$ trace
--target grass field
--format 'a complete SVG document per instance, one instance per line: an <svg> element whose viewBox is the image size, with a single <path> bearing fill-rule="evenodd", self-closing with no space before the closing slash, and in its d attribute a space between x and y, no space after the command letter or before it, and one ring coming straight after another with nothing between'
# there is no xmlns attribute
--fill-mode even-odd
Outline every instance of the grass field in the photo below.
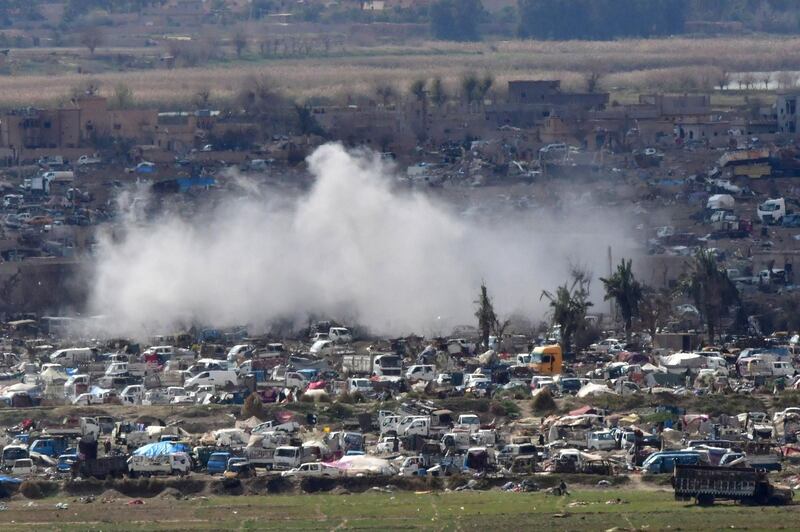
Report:
<svg viewBox="0 0 800 532"><path fill-rule="evenodd" d="M674 500L668 491L590 490L574 492L570 497L555 497L539 493L470 492L424 494L402 493L375 493L339 495L323 495L267 496L198 498L193 500L145 499L143 505L128 505L129 499L119 499L108 502L81 503L73 499L42 499L32 504L22 500L11 502L8 509L0 513L0 530L240 530L263 529L288 530L334 530L341 529L374 530L605 530L615 527L625 530L714 530L731 529L768 530L795 529L800 512L800 506L778 507L749 507L727 504L706 508ZM69 509L56 510L54 505L61 501L69 502Z"/></svg>
<svg viewBox="0 0 800 532"><path fill-rule="evenodd" d="M399 92L406 92L414 79L440 77L452 94L457 91L460 78L467 72L490 73L496 78L495 86L501 90L509 79L562 79L565 88L583 90L587 71L602 71L601 86L614 92L637 91L687 91L712 89L721 72L766 71L800 71L800 38L756 37L739 38L623 40L608 42L547 42L525 41L471 43L418 42L403 46L355 47L336 52L330 56L263 58L251 51L240 61L230 57L215 60L203 67L120 71L112 62L104 66L90 59L85 49L40 49L12 50L11 56L18 67L17 74L0 76L0 107L47 104L66 100L73 88L90 79L101 81L101 93L111 94L119 83L128 86L139 104L157 104L163 107L187 104L199 89L210 89L213 101L234 96L249 77L268 77L278 89L299 101L322 97L341 103L354 95L374 96L377 85L391 84ZM158 55L159 49L132 49L127 54ZM97 57L112 57L123 49L101 49ZM26 65L38 64L33 73L26 71ZM90 74L76 74L79 64Z"/></svg>

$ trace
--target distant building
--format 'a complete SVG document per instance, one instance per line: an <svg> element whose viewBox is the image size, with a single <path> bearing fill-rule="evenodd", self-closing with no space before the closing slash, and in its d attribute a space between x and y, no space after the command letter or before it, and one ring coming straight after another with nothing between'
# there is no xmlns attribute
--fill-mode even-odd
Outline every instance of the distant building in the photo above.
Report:
<svg viewBox="0 0 800 532"><path fill-rule="evenodd" d="M508 82L508 96L505 103L498 103L486 108L486 120L500 126L506 125L525 128L535 127L543 123L552 115L567 121L583 119L587 111L604 109L609 101L609 93L574 93L562 92L560 80L517 80Z"/></svg>
<svg viewBox="0 0 800 532"><path fill-rule="evenodd" d="M107 99L97 95L84 95L73 100L71 107L52 109L27 108L9 111L0 120L0 147L9 148L20 154L21 150L64 148L78 148L91 146L97 137L109 137L130 139L139 142L144 142L152 137L157 121L157 110L129 109L119 110L109 109Z"/></svg>

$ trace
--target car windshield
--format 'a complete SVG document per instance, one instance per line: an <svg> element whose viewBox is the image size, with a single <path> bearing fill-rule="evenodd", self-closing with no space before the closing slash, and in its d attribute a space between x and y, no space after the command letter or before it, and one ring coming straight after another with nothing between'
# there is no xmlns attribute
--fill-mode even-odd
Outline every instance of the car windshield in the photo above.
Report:
<svg viewBox="0 0 800 532"><path fill-rule="evenodd" d="M775 211L779 209L779 205L775 204L764 204L761 206L761 210L764 211L770 212Z"/></svg>

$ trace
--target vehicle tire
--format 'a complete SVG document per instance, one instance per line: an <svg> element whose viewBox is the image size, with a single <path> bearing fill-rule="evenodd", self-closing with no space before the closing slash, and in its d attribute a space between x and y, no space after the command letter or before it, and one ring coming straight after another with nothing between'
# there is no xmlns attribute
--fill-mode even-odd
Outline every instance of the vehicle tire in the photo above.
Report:
<svg viewBox="0 0 800 532"><path fill-rule="evenodd" d="M710 506L714 504L714 497L711 495L706 494L702 494L697 496L697 504L701 506Z"/></svg>

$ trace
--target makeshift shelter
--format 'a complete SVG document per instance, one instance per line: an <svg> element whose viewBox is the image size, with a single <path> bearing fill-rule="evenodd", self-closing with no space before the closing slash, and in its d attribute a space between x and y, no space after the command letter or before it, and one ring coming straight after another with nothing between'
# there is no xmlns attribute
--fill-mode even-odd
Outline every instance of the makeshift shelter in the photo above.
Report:
<svg viewBox="0 0 800 532"><path fill-rule="evenodd" d="M735 201L733 197L729 194L716 194L709 197L706 207L710 210L734 210Z"/></svg>
<svg viewBox="0 0 800 532"><path fill-rule="evenodd" d="M188 445L184 443L167 441L163 442L158 442L147 444L133 451L132 455L145 456L156 456L167 455L181 452L185 453L189 453L190 449Z"/></svg>

